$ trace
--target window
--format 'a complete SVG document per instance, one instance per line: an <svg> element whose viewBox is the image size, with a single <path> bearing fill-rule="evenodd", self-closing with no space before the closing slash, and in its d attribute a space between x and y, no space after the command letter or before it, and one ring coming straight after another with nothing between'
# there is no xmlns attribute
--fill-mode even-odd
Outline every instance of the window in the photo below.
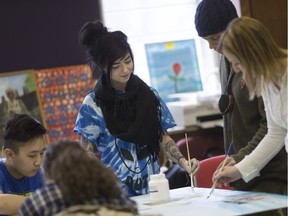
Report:
<svg viewBox="0 0 288 216"><path fill-rule="evenodd" d="M198 62L194 64L198 65L201 78L202 88L202 92L209 94L216 94L220 93L219 75L218 74L219 57L217 53L209 49L208 43L199 37L194 26L194 16L199 0L123 0L119 1L113 0L102 0L102 16L104 24L111 30L121 30L128 36L128 40L133 50L135 62L135 73L145 81L149 85L154 85L161 95L161 90L157 88L151 75L151 66L149 69L149 56L145 55L147 50L151 44L159 44L167 42L182 41L194 41ZM190 98L185 94L178 94L171 97ZM191 61L196 61L192 57Z"/></svg>

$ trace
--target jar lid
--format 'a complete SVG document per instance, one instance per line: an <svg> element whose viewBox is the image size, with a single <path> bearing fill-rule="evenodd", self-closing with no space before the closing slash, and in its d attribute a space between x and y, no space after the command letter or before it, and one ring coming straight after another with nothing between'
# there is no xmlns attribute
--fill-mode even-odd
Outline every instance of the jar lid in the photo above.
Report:
<svg viewBox="0 0 288 216"><path fill-rule="evenodd" d="M161 179L165 178L165 174L161 173L157 174L150 175L150 179L154 179L153 180L157 179Z"/></svg>

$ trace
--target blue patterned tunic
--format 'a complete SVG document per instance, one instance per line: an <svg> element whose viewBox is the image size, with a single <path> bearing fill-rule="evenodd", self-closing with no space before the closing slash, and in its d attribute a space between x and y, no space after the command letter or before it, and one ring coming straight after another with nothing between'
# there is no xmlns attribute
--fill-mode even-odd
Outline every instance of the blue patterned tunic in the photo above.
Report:
<svg viewBox="0 0 288 216"><path fill-rule="evenodd" d="M137 145L119 139L111 135L108 130L100 107L96 106L94 92L90 92L85 98L79 111L74 130L77 134L82 136L88 140L91 143L96 146L101 156L101 161L108 167L112 168L120 180L122 189L127 192L127 196L134 196L143 194L147 194L149 190L148 187L149 176L160 172L160 168L159 157L154 162L152 155L148 154L145 150L148 146ZM160 101L162 108L162 117L161 124L163 131L176 125L172 116L166 105L159 96L156 90L151 88Z"/></svg>

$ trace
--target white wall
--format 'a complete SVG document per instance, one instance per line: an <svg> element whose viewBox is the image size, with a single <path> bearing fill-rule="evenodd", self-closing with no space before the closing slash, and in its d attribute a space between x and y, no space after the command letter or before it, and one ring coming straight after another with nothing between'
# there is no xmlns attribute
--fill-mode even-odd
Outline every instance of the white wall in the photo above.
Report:
<svg viewBox="0 0 288 216"><path fill-rule="evenodd" d="M241 15L241 9L240 0L231 0L231 1L234 5L236 7L237 13L240 17Z"/></svg>
<svg viewBox="0 0 288 216"><path fill-rule="evenodd" d="M199 66L200 68L204 91L208 93L216 93L220 91L218 75L218 55L213 51L209 50L207 42L200 38L198 36L194 26L194 17L196 8L200 0L102 0L102 15L104 24L111 30L121 30L127 35L134 54L135 64L135 73L141 77L147 84L151 84L145 50L145 44L188 39L195 39L198 55ZM239 9L239 0L232 0Z"/></svg>

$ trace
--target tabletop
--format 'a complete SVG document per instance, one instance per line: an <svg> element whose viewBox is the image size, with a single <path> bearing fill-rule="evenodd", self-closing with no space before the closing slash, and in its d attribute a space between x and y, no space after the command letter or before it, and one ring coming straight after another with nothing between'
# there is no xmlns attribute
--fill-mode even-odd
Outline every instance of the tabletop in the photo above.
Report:
<svg viewBox="0 0 288 216"><path fill-rule="evenodd" d="M164 216L185 216L190 215L189 212L194 215L209 216L229 216L242 215L282 208L287 208L288 204L288 196L275 194L256 192L248 192L231 190L215 189L213 194L207 199L210 189L208 188L197 188L185 187L176 189L170 190L170 200L161 202L150 202L149 195L150 194L132 197L137 203L140 214L158 214Z"/></svg>

